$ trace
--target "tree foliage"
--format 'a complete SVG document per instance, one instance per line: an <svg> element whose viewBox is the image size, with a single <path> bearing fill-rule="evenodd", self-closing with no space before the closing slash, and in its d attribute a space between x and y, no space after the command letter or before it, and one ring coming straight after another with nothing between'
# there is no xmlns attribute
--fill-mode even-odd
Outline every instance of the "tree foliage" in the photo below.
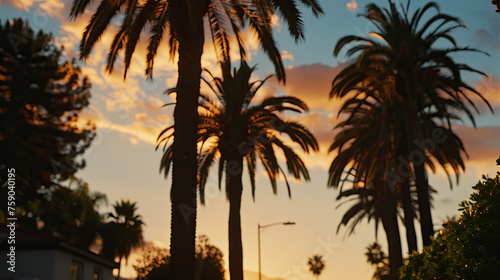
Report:
<svg viewBox="0 0 500 280"><path fill-rule="evenodd" d="M488 178L483 175L483 180L478 182L473 188L474 192L467 201L460 202L461 217L455 222L450 222L444 225L445 229L438 234L430 246L425 247L423 251L410 256L407 264L401 268L401 279L426 279L497 279L500 272L500 227L500 172L495 178Z"/></svg>
<svg viewBox="0 0 500 280"><path fill-rule="evenodd" d="M198 239L195 256L196 268L196 279L203 280L225 280L225 271L224 267L223 254L220 249L209 243L208 237L201 235ZM137 273L137 280L150 280L171 279L170 274L170 255L167 249L161 249L157 247L154 247L144 252L144 253L134 266Z"/></svg>
<svg viewBox="0 0 500 280"><path fill-rule="evenodd" d="M72 177L69 186L63 186L56 188L52 191L44 191L42 199L28 202L19 208L21 213L19 220L19 224L29 228L52 232L65 238L75 244L84 248L88 248L95 240L98 236L98 232L102 223L102 219L101 215L98 211L99 207L107 203L107 199L106 195L99 192L90 192L87 183L82 180Z"/></svg>
<svg viewBox="0 0 500 280"><path fill-rule="evenodd" d="M386 280L390 279L390 272L389 259L386 255L382 250L380 245L376 241L366 248L366 252L365 255L367 258L368 263L375 267L375 271L372 280Z"/></svg>
<svg viewBox="0 0 500 280"><path fill-rule="evenodd" d="M309 258L307 263L309 267L310 272L318 278L321 273L325 267L325 263L323 260L323 256L316 254Z"/></svg>
<svg viewBox="0 0 500 280"><path fill-rule="evenodd" d="M0 185L4 182L7 168L15 168L17 201L17 205L38 199L43 195L37 190L58 186L86 164L80 157L89 146L95 134L95 126L91 123L81 125L78 121L78 115L89 103L91 84L86 77L82 78L81 71L73 62L65 61L62 55L63 49L56 46L51 35L40 31L36 33L32 30L27 22L21 19L15 19L11 21L0 22Z"/></svg>

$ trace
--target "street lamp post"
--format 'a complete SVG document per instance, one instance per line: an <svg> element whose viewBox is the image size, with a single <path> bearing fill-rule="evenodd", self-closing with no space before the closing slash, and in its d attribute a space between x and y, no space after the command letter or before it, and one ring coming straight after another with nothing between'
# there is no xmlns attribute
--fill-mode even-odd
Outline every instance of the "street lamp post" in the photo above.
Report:
<svg viewBox="0 0 500 280"><path fill-rule="evenodd" d="M261 254L260 237L261 229L265 229L264 228L273 226L278 225L295 225L295 222L277 222L279 223L274 223L266 225L262 225L262 227L259 222L258 227L258 257L259 275L259 280L261 280Z"/></svg>

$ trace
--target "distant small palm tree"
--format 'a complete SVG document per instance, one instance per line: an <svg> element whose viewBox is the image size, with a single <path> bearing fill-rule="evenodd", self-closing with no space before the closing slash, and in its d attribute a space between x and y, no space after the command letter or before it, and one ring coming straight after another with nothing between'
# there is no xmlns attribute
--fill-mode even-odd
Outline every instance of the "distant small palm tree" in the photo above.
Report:
<svg viewBox="0 0 500 280"><path fill-rule="evenodd" d="M104 226L103 233L103 254L108 257L118 257L120 267L123 258L127 262L130 254L133 249L141 245L143 240L142 230L144 223L141 216L136 214L137 209L136 202L132 203L128 200L122 200L113 205L114 213L108 213L108 215L112 220ZM120 272L120 268L119 268L117 277L119 280Z"/></svg>
<svg viewBox="0 0 500 280"><path fill-rule="evenodd" d="M316 275L316 278L319 279L319 275L320 275L325 266L325 264L323 260L322 259L323 256L319 255L315 254L317 255L313 255L308 261L309 269L312 273L314 275Z"/></svg>
<svg viewBox="0 0 500 280"><path fill-rule="evenodd" d="M382 250L380 245L376 241L367 247L365 255L367 258L368 263L375 267L376 269L373 276L372 275L372 280L386 280L390 279L390 272L389 259Z"/></svg>

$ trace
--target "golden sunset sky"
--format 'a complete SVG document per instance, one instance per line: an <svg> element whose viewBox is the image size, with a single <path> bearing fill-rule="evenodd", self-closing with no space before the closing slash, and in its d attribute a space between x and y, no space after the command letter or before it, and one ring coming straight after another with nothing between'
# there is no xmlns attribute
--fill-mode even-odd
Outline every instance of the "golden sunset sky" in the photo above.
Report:
<svg viewBox="0 0 500 280"><path fill-rule="evenodd" d="M366 263L365 248L375 240L374 224L361 223L352 236L347 237L342 227L337 235L337 226L349 205L341 205L336 199L339 190L327 188L327 170L335 155L327 153L336 131L331 130L338 121L337 112L341 101L328 99L332 79L348 63L342 53L337 59L332 55L335 42L343 36L351 34L362 35L374 30L367 20L357 16L369 1L387 7L387 0L319 0L325 11L324 17L317 19L305 11L306 41L296 45L287 33L287 27L276 19L275 35L287 69L287 83L285 87L272 78L261 91L261 96L285 94L301 98L310 106L310 112L302 115L289 115L308 127L319 140L320 152L303 157L311 174L311 182L291 181L292 199L288 198L286 187L283 181L278 185L278 195L273 195L271 186L262 169L258 170L256 197L254 203L250 192L248 176L243 178L244 188L241 214L243 238L244 268L247 272L247 280L257 279L257 224L292 221L297 225L272 227L262 231L262 273L271 279L303 280L314 279L307 269L307 258L316 253L324 256L326 267L320 278L349 280L370 279L374 270ZM147 38L144 34L136 51L127 80L123 82L123 60L117 61L113 75L105 73L105 62L108 48L120 23L115 21L96 46L89 59L80 63L82 70L93 82L91 104L82 114L82 121L91 120L98 126L97 137L85 156L87 167L76 175L89 183L91 190L107 193L110 204L121 199L136 201L146 225L144 235L146 241L168 248L170 233L170 178L158 173L161 151L155 151L156 139L161 130L172 123L172 107L161 108L163 104L172 102L174 97L167 97L162 92L176 85L177 73L176 62L170 60L166 43L156 59L154 81L146 81L144 74ZM487 98L495 110L494 115L479 101L481 114L476 117L478 128L473 128L469 122L457 123L454 128L465 144L469 157L466 163L466 172L460 176L459 185L454 179L452 191L442 170L430 175L430 184L439 192L433 197L435 229L439 229L443 220L450 216L459 215L457 203L469 197L472 186L485 174L493 176L500 168L494 164L500 153L500 17L490 0L438 0L441 11L461 18L468 27L454 33L459 45L477 48L489 52L489 56L471 53L456 56L456 60L488 73L488 77L467 74L463 77ZM34 29L53 33L57 43L64 46L67 59L78 58L79 40L93 8L74 22L68 18L71 0L0 0L0 18L2 22L17 17L27 18ZM212 243L228 255L227 228L229 206L224 193L218 190L217 176L212 176L207 185L205 206L199 206L197 233L207 235ZM247 37L251 65L259 65L254 79L261 79L273 71L272 65L261 52L255 37L249 33ZM214 73L219 73L212 42L208 41L205 48L202 64ZM122 275L134 277L132 256ZM377 238L387 252L385 233L380 229ZM413 11L425 1L412 1ZM110 206L100 211L110 211ZM404 237L404 226L400 232Z"/></svg>

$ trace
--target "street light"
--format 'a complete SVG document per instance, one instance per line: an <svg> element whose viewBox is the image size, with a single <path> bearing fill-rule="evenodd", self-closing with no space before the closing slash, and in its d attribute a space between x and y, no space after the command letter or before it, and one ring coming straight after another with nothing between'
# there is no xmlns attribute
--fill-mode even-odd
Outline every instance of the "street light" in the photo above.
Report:
<svg viewBox="0 0 500 280"><path fill-rule="evenodd" d="M261 280L261 256L260 241L260 237L261 229L277 225L295 225L295 222L291 222L289 221L287 222L282 222L274 223L266 225L261 226L259 222L258 227L258 257L259 275L259 280Z"/></svg>

